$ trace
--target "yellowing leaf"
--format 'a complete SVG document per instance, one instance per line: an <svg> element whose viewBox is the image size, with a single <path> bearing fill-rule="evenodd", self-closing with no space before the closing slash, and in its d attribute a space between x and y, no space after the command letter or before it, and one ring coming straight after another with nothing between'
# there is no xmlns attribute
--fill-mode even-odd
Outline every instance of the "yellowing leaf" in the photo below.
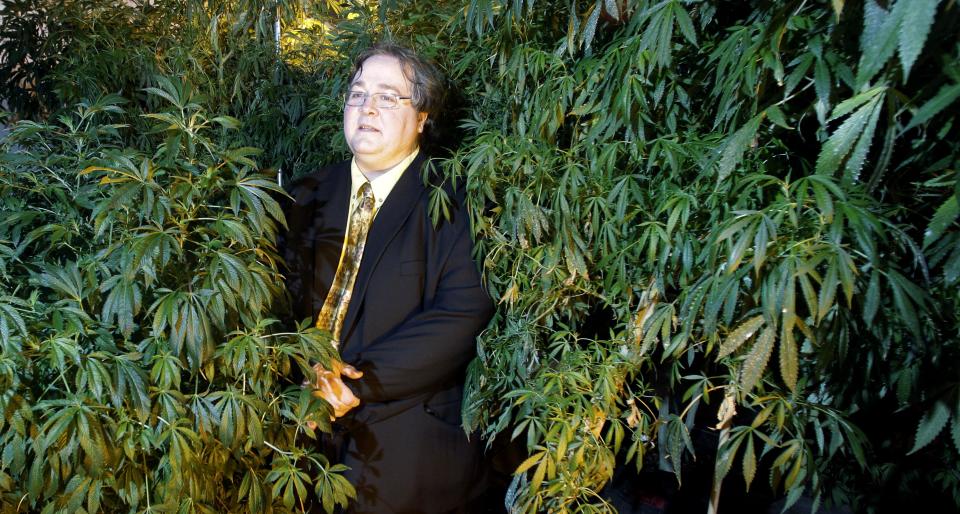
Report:
<svg viewBox="0 0 960 514"><path fill-rule="evenodd" d="M545 451L541 451L534 454L529 457L522 463L518 466L514 472L514 474L519 474L523 473L538 463L544 456L546 452Z"/></svg>
<svg viewBox="0 0 960 514"><path fill-rule="evenodd" d="M796 391L799 371L798 356L798 349L793 334L793 329L785 323L783 329L779 347L780 365L780 370L782 378L791 391Z"/></svg>
<svg viewBox="0 0 960 514"><path fill-rule="evenodd" d="M735 388L731 386L725 387L724 397L717 414L718 420L716 427L716 429L720 430L728 428L733 418L736 414L736 392Z"/></svg>
<svg viewBox="0 0 960 514"><path fill-rule="evenodd" d="M547 458L542 459L536 469L530 483L532 489L535 491L539 488L543 481L546 473L547 467L547 463L550 457L545 457Z"/></svg>
<svg viewBox="0 0 960 514"><path fill-rule="evenodd" d="M760 314L741 323L734 331L730 333L721 345L718 357L720 359L734 352L746 341L753 336L756 331L764 324L764 317Z"/></svg>
<svg viewBox="0 0 960 514"><path fill-rule="evenodd" d="M775 338L775 328L772 326L767 326L760 334L757 339L746 358L741 373L741 381L740 386L743 393L747 393L753 389L759 382L767 366L772 351Z"/></svg>
<svg viewBox="0 0 960 514"><path fill-rule="evenodd" d="M805 455L803 451L798 453L791 469L785 480L784 485L784 489L790 489L794 486L804 473L802 473L804 470Z"/></svg>
<svg viewBox="0 0 960 514"><path fill-rule="evenodd" d="M742 457L743 473L747 491L749 491L750 486L756 474L757 467L756 456L754 448L753 436L748 434L746 437L747 441L747 444Z"/></svg>

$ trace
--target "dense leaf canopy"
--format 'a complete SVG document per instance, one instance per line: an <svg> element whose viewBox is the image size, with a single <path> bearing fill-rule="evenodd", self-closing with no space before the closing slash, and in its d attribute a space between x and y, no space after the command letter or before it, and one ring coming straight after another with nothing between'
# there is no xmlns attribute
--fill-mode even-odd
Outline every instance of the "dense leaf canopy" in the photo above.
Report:
<svg viewBox="0 0 960 514"><path fill-rule="evenodd" d="M353 493L334 467L313 451L305 419L326 419L324 408L289 378L312 360L333 357L323 335L284 319L283 284L272 245L283 222L273 177L293 177L347 155L338 124L349 58L374 41L392 39L416 48L445 68L453 93L433 145L438 170L467 193L480 265L499 312L479 340L470 375L464 428L480 431L493 451L519 445L505 502L518 512L613 511L608 484L636 470L664 470L685 488L691 466L705 464L713 474L712 498L746 489L882 513L925 499L948 511L960 506L960 364L957 99L960 95L958 7L939 0L735 2L674 0L365 2L247 1L144 3L81 0L68 2L8 2L0 10L0 93L18 121L3 143L0 173L0 505L52 511L231 511L297 510L314 487L328 511ZM435 195L435 215L443 216L444 197Z"/></svg>

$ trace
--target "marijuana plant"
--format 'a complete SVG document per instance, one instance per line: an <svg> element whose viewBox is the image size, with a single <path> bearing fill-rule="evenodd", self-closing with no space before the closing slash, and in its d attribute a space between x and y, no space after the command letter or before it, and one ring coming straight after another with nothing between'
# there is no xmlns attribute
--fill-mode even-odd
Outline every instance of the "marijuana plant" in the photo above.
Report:
<svg viewBox="0 0 960 514"><path fill-rule="evenodd" d="M328 412L291 378L300 369L310 369L311 361L330 359L334 352L321 334L307 324L284 333L269 313L284 291L272 242L284 219L274 196L281 193L275 182L258 171L253 148L222 146L218 135L239 125L235 118L210 115L197 103L189 83L161 77L147 92L164 101L166 109L144 115L152 121L153 153L128 148L118 136L124 128L123 100L113 94L78 104L75 110L44 123L22 122L14 125L0 155L0 386L0 504L6 509L51 512L181 511L186 512L261 512L302 510L314 490L328 512L352 498L353 489L313 447L307 420L326 421Z"/></svg>

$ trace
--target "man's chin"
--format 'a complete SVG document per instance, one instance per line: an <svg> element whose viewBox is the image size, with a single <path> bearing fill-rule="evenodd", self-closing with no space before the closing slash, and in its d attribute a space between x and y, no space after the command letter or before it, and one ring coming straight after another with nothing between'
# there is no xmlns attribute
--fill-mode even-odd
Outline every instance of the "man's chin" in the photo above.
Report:
<svg viewBox="0 0 960 514"><path fill-rule="evenodd" d="M366 155L373 156L384 151L383 145L379 138L366 135L363 137L355 137L348 145L354 155Z"/></svg>

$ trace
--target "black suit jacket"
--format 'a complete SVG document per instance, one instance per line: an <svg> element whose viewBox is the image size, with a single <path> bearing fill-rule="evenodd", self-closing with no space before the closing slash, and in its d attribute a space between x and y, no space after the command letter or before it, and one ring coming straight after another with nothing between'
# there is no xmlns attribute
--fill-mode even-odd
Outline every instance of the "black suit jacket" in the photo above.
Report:
<svg viewBox="0 0 960 514"><path fill-rule="evenodd" d="M378 212L371 227L341 334L341 358L364 372L362 380L345 380L361 400L361 405L339 421L335 430L343 437L339 460L352 468L346 475L359 491L355 512L443 512L460 506L479 491L483 471L476 436L470 442L459 426L465 367L475 354L475 337L492 316L492 302L481 286L481 279L472 256L472 237L462 196L447 190L452 203L451 218L434 225L429 214L429 191L422 181L423 153L405 171ZM287 210L288 231L283 248L288 267L288 285L298 319L317 316L333 280L342 248L350 194L350 165L349 160L298 180L290 190L295 202Z"/></svg>

